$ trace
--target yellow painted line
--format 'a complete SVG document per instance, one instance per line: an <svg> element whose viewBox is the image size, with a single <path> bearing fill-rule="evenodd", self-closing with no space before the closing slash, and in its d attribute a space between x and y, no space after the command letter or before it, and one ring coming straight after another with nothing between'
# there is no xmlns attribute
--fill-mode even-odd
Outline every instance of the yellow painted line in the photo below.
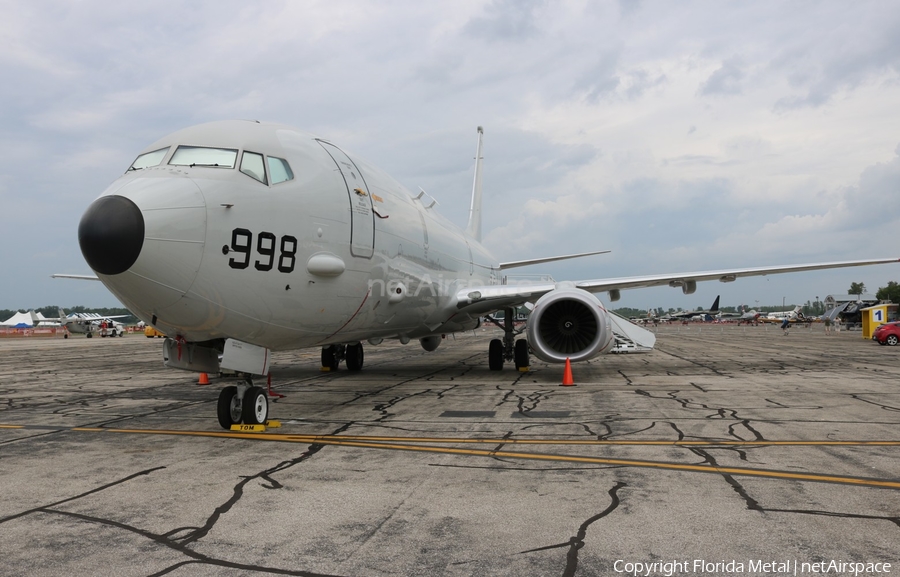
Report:
<svg viewBox="0 0 900 577"><path fill-rule="evenodd" d="M560 455L466 449L378 443L324 441L320 444L373 448L491 457L495 457L562 462L627 466L706 473L734 475L806 481L823 482L881 488L900 489L900 481L873 479L817 474L797 473L793 472L732 467L717 467L666 462Z"/></svg>
<svg viewBox="0 0 900 577"><path fill-rule="evenodd" d="M392 437L341 435L286 435L290 437L300 436L313 440L353 440L379 442L407 442L441 444L509 444L536 445L574 445L599 446L769 446L900 446L900 440L892 441L861 441L857 440L837 441L832 440L822 441L791 441L759 440L753 441L677 440L591 439L526 439L504 438L464 438L442 437Z"/></svg>
<svg viewBox="0 0 900 577"><path fill-rule="evenodd" d="M335 441L343 442L352 441L380 443L481 444L566 445L601 446L754 446L900 446L900 441L723 441L679 441L657 440L608 440L574 439L523 439L481 438L364 436L346 435L308 435L302 434L268 433L263 440L269 441L323 443ZM244 438L235 434L236 430L228 431L196 431L133 429L71 429L76 430L116 432L122 433L202 436L232 438ZM251 437L258 438L258 434Z"/></svg>
<svg viewBox="0 0 900 577"><path fill-rule="evenodd" d="M878 446L900 446L900 440L698 440L574 439L461 438L455 437L413 437L391 436L349 435L310 435L304 434L268 433L265 440L287 442L308 442L345 441L451 444L570 445L591 446L666 446L670 447L687 446L725 446L732 447L793 446L851 446L855 447ZM60 430L69 430L81 432L112 432L142 434L178 435L234 438L243 438L234 434L239 430L233 427L232 432L220 431L196 431L141 429L88 428L82 427L70 428L59 427ZM27 425L0 424L0 429L27 429ZM276 429L282 425L280 421L273 420L267 422L265 426ZM242 424L234 427L248 427Z"/></svg>
<svg viewBox="0 0 900 577"><path fill-rule="evenodd" d="M823 482L866 487L900 489L900 481L809 473L733 467L717 467L658 461L534 453L441 447L390 442L375 439L389 439L385 437L320 436L310 435L266 434L232 432L125 429L73 428L70 431L211 437L243 439L278 442L311 443L348 447L381 449L470 456L497 457L530 460L650 468L661 470L669 470L803 481ZM874 443L899 443L886 441L880 442L820 441L819 445ZM705 442L666 441L659 444L673 445L689 443L698 444L710 444ZM428 438L396 438L411 442L426 443ZM510 439L480 440L481 442L510 443ZM557 441L545 440L543 444L561 444ZM758 445L762 442L742 442L748 445ZM787 441L783 443L815 443L811 441L793 442ZM466 439L452 439L459 444Z"/></svg>

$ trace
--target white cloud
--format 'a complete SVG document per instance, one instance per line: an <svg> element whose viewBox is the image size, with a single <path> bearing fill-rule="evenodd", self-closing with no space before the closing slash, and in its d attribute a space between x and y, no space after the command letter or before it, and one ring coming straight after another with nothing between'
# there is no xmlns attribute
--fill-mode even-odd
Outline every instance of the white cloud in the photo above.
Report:
<svg viewBox="0 0 900 577"><path fill-rule="evenodd" d="M367 3L350 0L249 4L230 0L144 5L98 2L26 4L5 1L0 30L6 45L1 57L0 178L3 208L39 215L48 228L29 253L43 255L40 265L22 254L3 252L0 265L35 270L35 280L57 271L84 271L73 232L82 211L148 142L186 125L228 116L279 121L325 136L382 166L410 188L424 187L452 220L463 222L467 213L476 125L485 126L486 240L501 259L614 247L613 256L560 265L553 274L586 277L814 259L859 258L885 252L870 239L897 223L893 200L897 190L900 83L900 6L883 2L794 4L537 1ZM3 289L0 308L66 302L68 287L50 280ZM722 298L729 303L746 289L736 282ZM96 304L111 303L99 290Z"/></svg>
<svg viewBox="0 0 900 577"><path fill-rule="evenodd" d="M742 82L745 77L745 72L743 68L743 62L740 57L736 56L724 61L721 67L716 70L702 85L699 91L701 95L730 94L738 94L742 92Z"/></svg>

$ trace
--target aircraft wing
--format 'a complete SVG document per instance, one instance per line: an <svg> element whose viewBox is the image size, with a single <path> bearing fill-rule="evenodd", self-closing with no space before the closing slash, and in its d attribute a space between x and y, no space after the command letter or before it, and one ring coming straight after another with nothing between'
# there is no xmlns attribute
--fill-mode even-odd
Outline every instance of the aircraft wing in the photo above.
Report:
<svg viewBox="0 0 900 577"><path fill-rule="evenodd" d="M457 308L471 314L482 314L503 308L520 305L526 302L533 302L551 290L567 287L582 289L592 293L661 286L682 287L692 292L693 286L698 282L717 280L721 282L731 282L739 278L775 274L862 266L900 262L899 258L875 259L747 268L627 277L582 281L555 283L545 283L530 285L497 285L465 288L457 292Z"/></svg>
<svg viewBox="0 0 900 577"><path fill-rule="evenodd" d="M738 278L795 272L830 269L900 262L898 258L845 261L840 261L821 263L733 269L714 271L653 275L584 281L575 283L576 287L592 292L661 286L670 286L674 287L687 286L692 283L715 280L722 282L731 282Z"/></svg>

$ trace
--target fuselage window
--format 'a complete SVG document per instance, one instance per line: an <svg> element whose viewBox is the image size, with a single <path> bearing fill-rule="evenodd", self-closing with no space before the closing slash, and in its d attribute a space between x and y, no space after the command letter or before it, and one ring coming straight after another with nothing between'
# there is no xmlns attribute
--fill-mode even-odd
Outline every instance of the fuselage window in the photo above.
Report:
<svg viewBox="0 0 900 577"><path fill-rule="evenodd" d="M168 147L139 155L129 168L129 170L138 170L159 165L165 156L169 149L169 147Z"/></svg>
<svg viewBox="0 0 900 577"><path fill-rule="evenodd" d="M261 154L245 151L243 154L241 164L240 171L264 184L267 184L265 173L263 158Z"/></svg>
<svg viewBox="0 0 900 577"><path fill-rule="evenodd" d="M292 180L294 176L289 165L286 160L274 157L267 157L270 177L273 185L285 181Z"/></svg>
<svg viewBox="0 0 900 577"><path fill-rule="evenodd" d="M190 146L179 146L176 150L169 162L169 165L227 168L234 168L236 162L237 150L228 149Z"/></svg>

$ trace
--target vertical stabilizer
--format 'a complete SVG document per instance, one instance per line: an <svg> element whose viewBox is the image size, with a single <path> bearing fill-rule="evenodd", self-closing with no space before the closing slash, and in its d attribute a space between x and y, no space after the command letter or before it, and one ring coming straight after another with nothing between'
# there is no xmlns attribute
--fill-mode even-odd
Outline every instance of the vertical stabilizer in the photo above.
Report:
<svg viewBox="0 0 900 577"><path fill-rule="evenodd" d="M475 162L475 171L471 203L468 223L466 233L471 237L480 242L482 237L482 165L483 163L482 150L483 129L480 125L477 129L478 135Z"/></svg>

